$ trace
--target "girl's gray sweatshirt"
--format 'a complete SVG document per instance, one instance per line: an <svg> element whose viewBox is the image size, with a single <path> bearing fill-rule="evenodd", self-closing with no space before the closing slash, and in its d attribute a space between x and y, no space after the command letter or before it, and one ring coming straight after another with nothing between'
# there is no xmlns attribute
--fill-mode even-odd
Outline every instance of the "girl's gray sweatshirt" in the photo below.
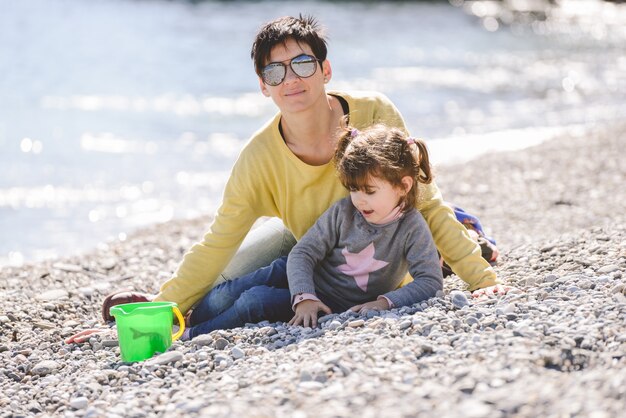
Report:
<svg viewBox="0 0 626 418"><path fill-rule="evenodd" d="M347 197L339 201L329 208L307 232L291 251L288 258L287 272L291 297L301 293L310 293L344 310L363 303L375 300L381 295L385 296L397 307L408 305L433 297L443 286L442 273L437 252L429 229L422 215L414 208L399 218L384 225L376 225L368 223ZM413 282L398 288L407 272L414 278Z"/></svg>

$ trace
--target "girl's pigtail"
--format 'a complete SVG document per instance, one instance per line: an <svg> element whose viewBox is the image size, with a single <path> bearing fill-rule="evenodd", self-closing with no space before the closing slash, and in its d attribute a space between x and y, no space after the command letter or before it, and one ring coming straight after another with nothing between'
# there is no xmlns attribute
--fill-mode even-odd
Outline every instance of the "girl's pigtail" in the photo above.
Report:
<svg viewBox="0 0 626 418"><path fill-rule="evenodd" d="M432 169L429 160L429 154L426 145L424 141L420 139L412 139L412 143L416 145L418 149L418 160L419 172L417 178L418 181L422 183L427 184L431 183L433 179Z"/></svg>

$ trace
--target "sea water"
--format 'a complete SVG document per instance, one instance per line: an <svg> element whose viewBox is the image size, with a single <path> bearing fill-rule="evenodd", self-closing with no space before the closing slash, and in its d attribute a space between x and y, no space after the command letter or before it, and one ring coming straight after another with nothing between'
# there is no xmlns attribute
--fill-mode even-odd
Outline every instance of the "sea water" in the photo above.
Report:
<svg viewBox="0 0 626 418"><path fill-rule="evenodd" d="M110 239L122 239L135 228L159 222L213 213L216 208L231 167L244 143L277 109L260 91L250 58L251 42L261 23L281 15L312 13L327 27L333 76L328 89L375 90L387 94L401 111L412 133L429 141L437 164L464 161L490 149L514 149L543 140L565 129L609 123L626 115L624 100L626 64L623 8L614 7L608 15L599 5L593 11L569 9L572 19L560 26L533 25L501 26L446 2L216 2L104 0L5 0L0 3L0 265L15 264L85 251Z"/></svg>

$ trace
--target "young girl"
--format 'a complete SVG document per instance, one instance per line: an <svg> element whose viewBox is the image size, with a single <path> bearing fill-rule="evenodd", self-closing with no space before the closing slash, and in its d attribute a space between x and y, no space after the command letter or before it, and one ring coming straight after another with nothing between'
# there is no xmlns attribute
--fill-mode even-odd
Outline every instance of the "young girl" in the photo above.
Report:
<svg viewBox="0 0 626 418"><path fill-rule="evenodd" d="M442 274L436 249L426 222L415 208L415 203L418 198L418 183L429 184L432 178L427 150L422 141L406 137L401 130L377 125L361 132L354 130L347 133L340 139L334 162L341 182L350 192L350 196L339 201L326 211L290 252L287 265L289 287L295 303L295 315L289 323L316 326L318 311L339 312L349 309L363 313L370 309L380 310L409 305L434 296L442 287ZM414 280L405 286L398 288L408 270Z"/></svg>
<svg viewBox="0 0 626 418"><path fill-rule="evenodd" d="M418 196L418 183L428 184L432 179L427 150L423 141L408 137L399 129L377 125L360 132L348 128L339 141L334 161L341 181L351 195L337 202L328 209L294 247L288 257L279 258L269 266L235 280L225 282L215 287L191 313L189 330L183 338L189 338L218 329L232 328L262 321L288 321L293 325L316 326L318 312L340 312L350 309L363 313L370 309L383 310L412 304L434 296L443 287L438 255L429 230L422 216L414 207ZM408 270L415 280L403 287L398 288Z"/></svg>

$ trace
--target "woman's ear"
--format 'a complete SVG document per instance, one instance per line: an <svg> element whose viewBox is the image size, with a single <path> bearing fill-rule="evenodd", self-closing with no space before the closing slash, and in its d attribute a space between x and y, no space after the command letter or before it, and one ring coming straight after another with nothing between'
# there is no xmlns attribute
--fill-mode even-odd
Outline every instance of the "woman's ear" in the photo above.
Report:
<svg viewBox="0 0 626 418"><path fill-rule="evenodd" d="M405 195L406 194L410 191L414 184L414 180L412 177L408 176L404 176L401 180L402 185L404 190L403 190Z"/></svg>
<svg viewBox="0 0 626 418"><path fill-rule="evenodd" d="M270 95L269 91L266 86L261 77L258 77L260 89L263 95L267 97L270 97Z"/></svg>
<svg viewBox="0 0 626 418"><path fill-rule="evenodd" d="M331 80L332 76L332 68L329 60L327 59L322 62L322 71L324 78L324 82L327 83Z"/></svg>

